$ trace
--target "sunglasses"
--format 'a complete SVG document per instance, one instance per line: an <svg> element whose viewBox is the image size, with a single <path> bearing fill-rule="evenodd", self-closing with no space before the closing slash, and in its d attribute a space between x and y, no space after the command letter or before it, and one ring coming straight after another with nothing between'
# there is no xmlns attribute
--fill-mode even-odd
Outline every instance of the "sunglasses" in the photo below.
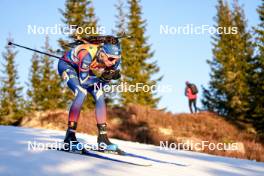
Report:
<svg viewBox="0 0 264 176"><path fill-rule="evenodd" d="M108 60L112 62L113 61L117 59L118 58L108 57Z"/></svg>
<svg viewBox="0 0 264 176"><path fill-rule="evenodd" d="M102 50L102 52L106 57L107 55L107 60L111 62L115 60L121 59L118 57L114 57L111 55L106 54L104 50Z"/></svg>

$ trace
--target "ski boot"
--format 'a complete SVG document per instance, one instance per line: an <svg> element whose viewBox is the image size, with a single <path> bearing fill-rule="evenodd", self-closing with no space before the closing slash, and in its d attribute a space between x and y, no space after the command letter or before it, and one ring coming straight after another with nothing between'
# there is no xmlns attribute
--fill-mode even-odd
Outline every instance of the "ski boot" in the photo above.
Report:
<svg viewBox="0 0 264 176"><path fill-rule="evenodd" d="M75 122L69 122L69 126L66 133L64 141L65 149L70 150L72 150L76 148L76 147L79 143L79 142L76 137L75 132L76 134L77 123Z"/></svg>
<svg viewBox="0 0 264 176"><path fill-rule="evenodd" d="M98 147L99 145L99 150L103 152L107 152L114 153L119 151L118 146L115 144L111 143L109 139L108 140L107 131L107 126L104 122L103 124L97 124L97 126L99 134L97 139Z"/></svg>

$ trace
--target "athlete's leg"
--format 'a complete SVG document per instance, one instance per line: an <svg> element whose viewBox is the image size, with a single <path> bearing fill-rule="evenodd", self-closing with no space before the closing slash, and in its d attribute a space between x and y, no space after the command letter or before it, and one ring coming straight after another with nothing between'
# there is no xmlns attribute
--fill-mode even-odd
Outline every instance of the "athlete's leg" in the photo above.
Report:
<svg viewBox="0 0 264 176"><path fill-rule="evenodd" d="M96 117L98 132L98 136L97 141L99 146L105 150L113 150L113 151L117 150L118 146L110 142L107 135L106 115L106 107L104 93L102 89L95 89L92 87L90 88L88 88L88 92L90 92L94 99L96 103ZM103 144L103 148L102 146ZM107 148L104 148L105 147Z"/></svg>
<svg viewBox="0 0 264 176"><path fill-rule="evenodd" d="M75 96L74 100L73 100L69 111L68 124L68 129L66 134L65 141L68 142L68 140L76 140L75 133L77 126L78 119L80 114L81 108L87 94L87 91L83 88L80 85L77 74L74 68L70 66L70 65L63 61L59 61L58 68L59 73L63 79L67 82L68 87L72 90Z"/></svg>
<svg viewBox="0 0 264 176"><path fill-rule="evenodd" d="M96 107L95 112L96 110L96 118L97 124L101 124L106 123L106 107L104 93L102 89L95 90L93 86L89 88L88 87L88 92L92 95L95 101Z"/></svg>

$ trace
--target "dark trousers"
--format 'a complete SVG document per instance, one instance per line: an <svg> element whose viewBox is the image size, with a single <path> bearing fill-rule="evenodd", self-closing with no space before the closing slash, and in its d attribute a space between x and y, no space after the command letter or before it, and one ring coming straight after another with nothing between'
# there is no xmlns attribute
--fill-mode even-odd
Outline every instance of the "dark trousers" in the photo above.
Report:
<svg viewBox="0 0 264 176"><path fill-rule="evenodd" d="M193 113L193 111L192 107L194 107L195 113L197 112L196 99L189 99L189 108L191 113Z"/></svg>

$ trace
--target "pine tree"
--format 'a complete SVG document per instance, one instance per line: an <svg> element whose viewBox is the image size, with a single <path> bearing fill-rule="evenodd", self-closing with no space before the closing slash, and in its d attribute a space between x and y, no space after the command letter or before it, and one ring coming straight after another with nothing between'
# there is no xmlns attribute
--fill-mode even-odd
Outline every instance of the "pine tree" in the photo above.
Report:
<svg viewBox="0 0 264 176"><path fill-rule="evenodd" d="M257 11L259 14L260 19L260 23L255 29L256 35L257 33L256 40L256 44L255 42L257 52L257 56L254 58L253 67L254 71L253 75L251 79L252 80L251 85L251 98L252 98L250 115L253 117L254 121L254 125L257 129L258 133L264 136L264 84L264 0L262 0L262 4L258 7Z"/></svg>
<svg viewBox="0 0 264 176"><path fill-rule="evenodd" d="M219 0L217 6L216 27L223 27L228 28L237 27L237 34L218 34L213 37L213 59L207 62L211 68L211 79L209 83L209 90L204 89L204 97L202 102L207 109L217 112L232 119L241 120L246 120L248 109L249 111L249 102L248 98L249 94L248 81L248 72L250 69L250 63L252 55L252 45L250 41L250 34L246 30L246 22L242 8L238 6L238 4L235 0L235 7L232 13L227 3L225 3L221 0Z"/></svg>
<svg viewBox="0 0 264 176"><path fill-rule="evenodd" d="M150 45L147 44L147 37L145 37L146 21L142 19L141 14L142 16L141 8L139 0L128 0L129 7L128 24L128 29L127 33L133 37L133 39L123 39L122 46L123 51L122 56L122 71L121 69L122 77L122 82L126 83L129 85L135 85L139 83L150 86L156 86L158 81L162 78L153 79L153 77L159 70L158 66L156 61L149 60L153 57L153 53L151 50ZM144 105L147 105L155 108L160 98L155 97L155 93L147 90L146 92L141 89L137 92L121 92L121 100L123 105L127 105L128 103L132 103Z"/></svg>
<svg viewBox="0 0 264 176"><path fill-rule="evenodd" d="M97 19L94 12L94 8L92 4L92 1L88 0L67 0L65 4L65 10L60 9L60 11L63 16L63 21L66 25L70 26L71 25L77 26L83 29L88 29L87 32L92 34L90 35L97 35L98 32ZM69 36L69 40L65 40L61 39L59 41L60 46L66 51L70 49L67 45L68 43L72 42L76 39L86 36L86 34L85 33L77 34L79 33L75 33ZM85 102L84 103L83 108L93 108L94 106L94 101L91 95L88 94ZM66 102L73 99L73 93L67 88L66 88L63 95L64 99L64 102Z"/></svg>
<svg viewBox="0 0 264 176"><path fill-rule="evenodd" d="M22 94L23 87L19 86L19 84L18 79L19 79L15 64L15 59L17 52L13 50L14 49L10 46L8 44L5 48L6 52L3 53L3 57L5 62L3 65L3 69L1 70L3 74L2 81L1 79L2 84L0 92L1 92L1 98L0 105L1 103L0 115L1 113L0 120L0 124L14 124L16 123L23 117L24 113L24 106L23 106L25 102L21 94ZM8 41L12 41L12 37L8 37Z"/></svg>

